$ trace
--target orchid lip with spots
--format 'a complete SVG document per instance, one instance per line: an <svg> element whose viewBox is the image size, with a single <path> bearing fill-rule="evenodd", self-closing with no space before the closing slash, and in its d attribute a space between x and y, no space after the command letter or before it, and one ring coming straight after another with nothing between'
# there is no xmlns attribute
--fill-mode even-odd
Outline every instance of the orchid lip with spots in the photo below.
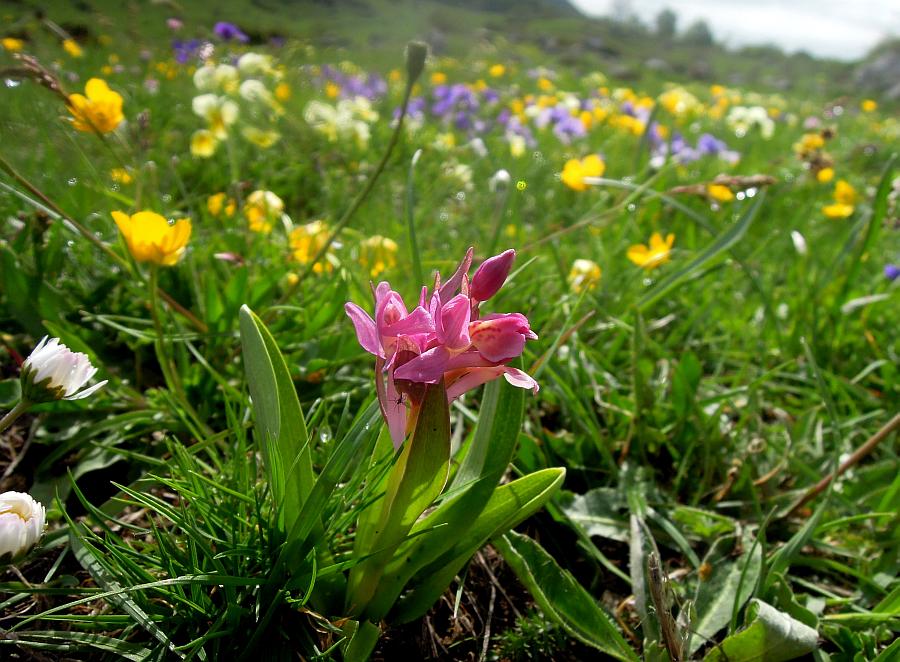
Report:
<svg viewBox="0 0 900 662"><path fill-rule="evenodd" d="M374 288L375 319L353 302L345 303L345 310L353 323L361 346L376 357L376 387L381 408L395 447L399 447L405 438L410 423L414 422L426 384L436 384L443 380L450 401L470 390L502 376L513 386L538 391L539 385L529 374L506 364L522 354L526 341L538 339L522 313L480 314L480 304L495 295L506 281L516 253L511 249L484 261L470 281L468 276L474 251L470 247L453 275L444 283L437 273L432 293L423 285L417 306L409 311L400 295L384 280Z"/></svg>

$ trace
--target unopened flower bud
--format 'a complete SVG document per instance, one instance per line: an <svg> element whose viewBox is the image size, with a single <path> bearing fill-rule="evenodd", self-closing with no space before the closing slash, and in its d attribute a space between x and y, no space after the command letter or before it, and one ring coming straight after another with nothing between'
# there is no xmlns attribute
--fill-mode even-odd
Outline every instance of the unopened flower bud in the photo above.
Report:
<svg viewBox="0 0 900 662"><path fill-rule="evenodd" d="M45 525L45 511L44 506L25 493L9 491L0 494L0 563L5 564L12 563L24 557L39 541L43 533Z"/></svg>
<svg viewBox="0 0 900 662"><path fill-rule="evenodd" d="M500 289L506 280L516 256L515 249L510 249L484 261L476 271L472 279L470 289L470 295L473 300L480 301L487 301Z"/></svg>
<svg viewBox="0 0 900 662"><path fill-rule="evenodd" d="M808 249L806 241L804 237L800 232L796 231L791 231L791 238L795 248L798 254L805 257L808 253Z"/></svg>
<svg viewBox="0 0 900 662"><path fill-rule="evenodd" d="M56 338L49 339L45 336L24 362L20 378L22 389L23 399L28 402L37 403L61 399L74 400L86 398L108 382L104 381L82 390L80 389L98 372L85 354L71 351Z"/></svg>
<svg viewBox="0 0 900 662"><path fill-rule="evenodd" d="M416 41L412 41L407 44L406 51L406 60L408 81L407 84L411 86L418 78L424 69L426 59L428 52L428 46L424 42Z"/></svg>

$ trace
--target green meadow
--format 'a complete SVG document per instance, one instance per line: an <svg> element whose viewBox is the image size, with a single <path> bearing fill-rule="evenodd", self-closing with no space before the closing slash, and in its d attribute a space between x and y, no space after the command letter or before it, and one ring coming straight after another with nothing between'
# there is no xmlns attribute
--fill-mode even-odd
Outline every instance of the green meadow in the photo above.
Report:
<svg viewBox="0 0 900 662"><path fill-rule="evenodd" d="M896 101L856 89L848 63L672 39L664 49L647 28L586 20L564 3L229 2L219 3L9 3L0 8L0 529L0 643L3 659L172 660L260 659L379 660L402 655L451 660L900 660L898 277L900 273L900 129ZM107 382L79 400L78 390Z"/></svg>

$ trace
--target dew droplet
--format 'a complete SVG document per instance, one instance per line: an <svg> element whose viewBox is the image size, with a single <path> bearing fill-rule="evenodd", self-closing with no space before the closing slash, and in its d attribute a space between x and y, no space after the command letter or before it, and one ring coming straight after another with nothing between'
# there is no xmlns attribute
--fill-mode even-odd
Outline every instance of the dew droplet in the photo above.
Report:
<svg viewBox="0 0 900 662"><path fill-rule="evenodd" d="M69 179L68 178L67 183L69 186L73 186L77 185L78 181L77 177L73 177Z"/></svg>

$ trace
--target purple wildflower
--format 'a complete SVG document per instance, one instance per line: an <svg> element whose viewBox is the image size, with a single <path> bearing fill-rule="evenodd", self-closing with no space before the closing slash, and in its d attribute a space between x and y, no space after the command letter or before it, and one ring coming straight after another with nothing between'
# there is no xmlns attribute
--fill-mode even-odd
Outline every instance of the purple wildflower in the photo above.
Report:
<svg viewBox="0 0 900 662"><path fill-rule="evenodd" d="M242 32L240 28L234 24L229 22L222 21L215 23L213 30L214 34L224 41L228 41L235 40L244 43L248 42L249 38L246 34Z"/></svg>
<svg viewBox="0 0 900 662"><path fill-rule="evenodd" d="M900 276L900 265L891 264L887 264L884 268L884 274L887 279L893 282Z"/></svg>

